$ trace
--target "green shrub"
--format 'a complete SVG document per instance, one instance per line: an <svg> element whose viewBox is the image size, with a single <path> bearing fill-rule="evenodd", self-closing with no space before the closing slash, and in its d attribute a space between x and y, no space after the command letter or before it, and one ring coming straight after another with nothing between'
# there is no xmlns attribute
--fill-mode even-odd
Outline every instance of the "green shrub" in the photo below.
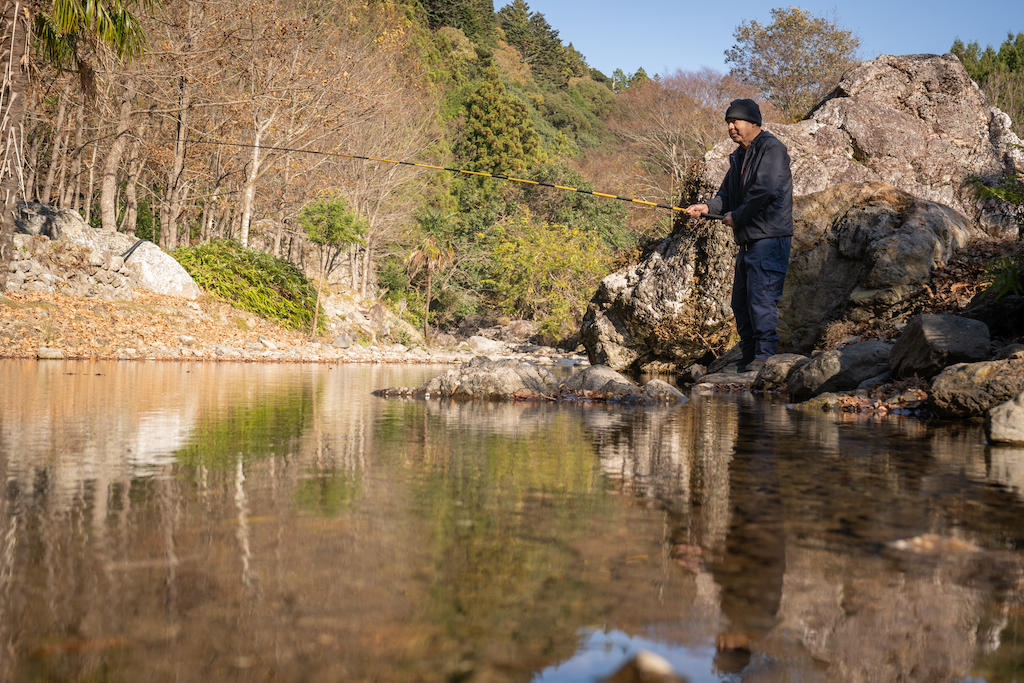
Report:
<svg viewBox="0 0 1024 683"><path fill-rule="evenodd" d="M172 255L207 293L225 301L238 308L281 323L296 330L309 331L312 323L316 299L316 291L309 280L293 263L251 248L245 248L235 241L223 240L175 250ZM322 309L317 332L326 330Z"/></svg>
<svg viewBox="0 0 1024 683"><path fill-rule="evenodd" d="M1014 257L1005 257L997 260L987 266L986 271L992 282L987 291L996 299L1011 295L1024 296L1024 256L1019 255Z"/></svg>
<svg viewBox="0 0 1024 683"><path fill-rule="evenodd" d="M560 225L554 225L539 221L527 214L512 221L499 230L494 250L495 278L487 283L494 293L497 309L508 314L540 322L542 336L549 341L560 341L571 337L578 327L589 301L599 282L610 271L611 255L608 245L599 235Z"/></svg>
<svg viewBox="0 0 1024 683"><path fill-rule="evenodd" d="M981 200L997 199L1007 203L1013 213L1013 218L1020 230L1024 233L1024 175L1011 175L1002 178L990 185L985 185L979 178L974 178L970 181L974 188L976 198ZM986 271L992 282L988 290L996 299L1013 294L1024 297L1024 255L1019 255L1001 258L988 265Z"/></svg>

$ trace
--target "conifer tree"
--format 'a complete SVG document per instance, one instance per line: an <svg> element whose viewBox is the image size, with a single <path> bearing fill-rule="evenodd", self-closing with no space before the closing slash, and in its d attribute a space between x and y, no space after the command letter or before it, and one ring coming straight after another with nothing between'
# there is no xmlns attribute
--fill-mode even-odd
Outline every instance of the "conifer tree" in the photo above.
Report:
<svg viewBox="0 0 1024 683"><path fill-rule="evenodd" d="M446 26L458 28L472 41L479 44L491 44L494 37L494 11L493 0L419 0L425 10L430 28L434 29Z"/></svg>
<svg viewBox="0 0 1024 683"><path fill-rule="evenodd" d="M532 124L525 104L507 92L500 80L498 70L493 66L486 70L484 80L467 101L463 135L456 150L469 170L501 174L528 168L543 156L540 139Z"/></svg>
<svg viewBox="0 0 1024 683"><path fill-rule="evenodd" d="M1013 130L1019 135L1024 134L1024 33L1014 34L1010 32L998 51L989 45L983 51L975 40L966 45L957 37L950 51L958 57L970 76L980 87L993 104L1009 115L1013 124Z"/></svg>

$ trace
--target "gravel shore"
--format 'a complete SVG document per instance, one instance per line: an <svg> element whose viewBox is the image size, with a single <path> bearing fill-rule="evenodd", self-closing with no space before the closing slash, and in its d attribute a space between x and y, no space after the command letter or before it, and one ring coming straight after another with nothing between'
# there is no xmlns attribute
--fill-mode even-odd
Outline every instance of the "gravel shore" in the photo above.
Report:
<svg viewBox="0 0 1024 683"><path fill-rule="evenodd" d="M131 301L110 301L56 293L12 293L0 296L0 358L128 360L165 360L322 363L412 363L461 364L478 355L523 360L542 365L587 366L587 356L529 344L511 344L490 340L486 348L474 348L475 338L449 346L362 343L330 337L312 338L207 297L196 301L139 291Z"/></svg>

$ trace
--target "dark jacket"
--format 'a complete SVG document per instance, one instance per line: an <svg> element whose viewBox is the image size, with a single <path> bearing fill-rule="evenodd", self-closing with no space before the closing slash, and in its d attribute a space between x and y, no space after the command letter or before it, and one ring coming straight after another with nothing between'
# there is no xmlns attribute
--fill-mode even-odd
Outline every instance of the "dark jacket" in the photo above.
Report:
<svg viewBox="0 0 1024 683"><path fill-rule="evenodd" d="M730 167L716 196L707 202L710 214L724 214L730 211L737 227L733 229L736 242L742 245L757 239L793 235L793 188L789 154L785 145L769 132L763 130L745 151L741 144L730 156ZM745 167L743 158L749 154Z"/></svg>

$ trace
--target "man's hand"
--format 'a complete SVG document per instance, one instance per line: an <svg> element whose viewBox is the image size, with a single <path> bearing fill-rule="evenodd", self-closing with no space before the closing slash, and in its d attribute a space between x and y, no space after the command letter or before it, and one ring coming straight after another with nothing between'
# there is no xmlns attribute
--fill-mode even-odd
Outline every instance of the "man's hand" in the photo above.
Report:
<svg viewBox="0 0 1024 683"><path fill-rule="evenodd" d="M735 228L736 226L732 216L732 212L729 212L724 215L723 222L726 225L731 228Z"/></svg>
<svg viewBox="0 0 1024 683"><path fill-rule="evenodd" d="M692 204L685 209L685 213L691 218L698 218L704 213L708 213L708 206L705 204Z"/></svg>

